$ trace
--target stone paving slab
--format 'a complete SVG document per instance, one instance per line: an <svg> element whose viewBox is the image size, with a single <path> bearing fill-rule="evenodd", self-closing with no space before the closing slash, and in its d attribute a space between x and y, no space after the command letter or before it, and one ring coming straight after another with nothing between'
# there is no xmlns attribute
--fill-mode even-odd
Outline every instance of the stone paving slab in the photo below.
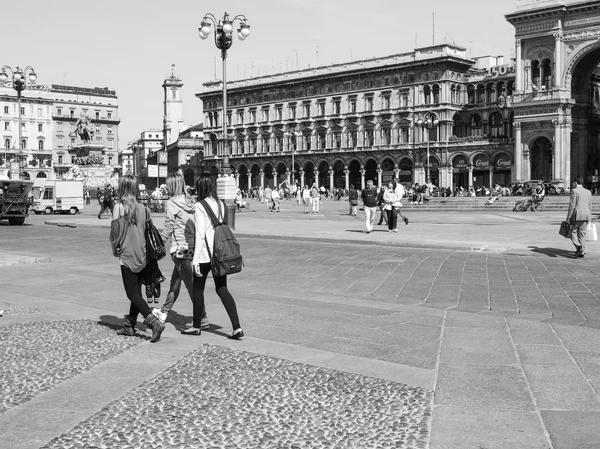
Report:
<svg viewBox="0 0 600 449"><path fill-rule="evenodd" d="M149 380L59 437L44 445L41 449L85 449L93 447L143 448L149 444L163 448L258 447L270 448L283 447L313 448L326 447L348 447L377 448L381 447L426 448L431 418L432 391L305 365L244 352L205 345L181 359L160 375Z"/></svg>

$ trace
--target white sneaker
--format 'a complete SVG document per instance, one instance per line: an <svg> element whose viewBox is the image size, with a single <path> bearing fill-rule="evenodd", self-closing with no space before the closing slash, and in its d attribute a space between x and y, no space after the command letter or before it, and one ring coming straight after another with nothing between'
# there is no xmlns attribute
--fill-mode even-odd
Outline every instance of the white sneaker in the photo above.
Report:
<svg viewBox="0 0 600 449"><path fill-rule="evenodd" d="M210 324L208 318L204 317L206 318L202 318L200 327L201 329L205 329L210 328Z"/></svg>
<svg viewBox="0 0 600 449"><path fill-rule="evenodd" d="M164 324L166 322L167 316L167 312L162 312L161 309L157 308L155 308L152 310L152 314L157 317L160 322Z"/></svg>

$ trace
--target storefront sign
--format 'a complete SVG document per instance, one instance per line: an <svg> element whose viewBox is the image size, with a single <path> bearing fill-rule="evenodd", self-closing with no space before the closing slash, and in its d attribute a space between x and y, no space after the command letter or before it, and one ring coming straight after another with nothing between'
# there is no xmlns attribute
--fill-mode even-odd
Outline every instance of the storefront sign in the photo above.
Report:
<svg viewBox="0 0 600 449"><path fill-rule="evenodd" d="M474 170L485 169L489 169L490 163L490 162L487 156L481 155L476 157L473 163L474 167Z"/></svg>
<svg viewBox="0 0 600 449"><path fill-rule="evenodd" d="M462 156L458 157L456 157L453 161L453 167L456 169L462 170L466 170L468 167L468 162L466 158Z"/></svg>
<svg viewBox="0 0 600 449"><path fill-rule="evenodd" d="M498 169L506 170L511 168L512 166L512 162L509 156L507 155L501 155L496 158L495 167Z"/></svg>

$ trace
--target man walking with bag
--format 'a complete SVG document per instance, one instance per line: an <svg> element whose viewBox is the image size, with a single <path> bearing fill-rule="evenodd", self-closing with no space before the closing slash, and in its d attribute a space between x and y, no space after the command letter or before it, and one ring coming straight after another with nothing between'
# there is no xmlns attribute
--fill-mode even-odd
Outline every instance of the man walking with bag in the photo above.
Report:
<svg viewBox="0 0 600 449"><path fill-rule="evenodd" d="M573 179L568 211L566 219L572 226L571 240L576 248L575 257L583 258L585 253L586 232L588 223L591 219L591 192L582 186L583 180L582 176L578 176Z"/></svg>

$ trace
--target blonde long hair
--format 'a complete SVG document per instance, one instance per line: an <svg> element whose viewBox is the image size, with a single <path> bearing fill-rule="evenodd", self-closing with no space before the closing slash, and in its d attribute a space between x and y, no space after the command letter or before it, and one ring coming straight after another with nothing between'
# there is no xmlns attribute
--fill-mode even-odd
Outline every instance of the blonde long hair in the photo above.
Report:
<svg viewBox="0 0 600 449"><path fill-rule="evenodd" d="M168 176L165 185L166 190L169 197L172 198L176 196L183 195L185 196L186 200L189 200L189 196L186 190L186 186L184 178L180 173L176 173Z"/></svg>
<svg viewBox="0 0 600 449"><path fill-rule="evenodd" d="M137 198L139 193L139 186L137 178L132 175L127 174L119 179L118 188L118 200L123 206L125 216L131 224L135 225L136 223Z"/></svg>

